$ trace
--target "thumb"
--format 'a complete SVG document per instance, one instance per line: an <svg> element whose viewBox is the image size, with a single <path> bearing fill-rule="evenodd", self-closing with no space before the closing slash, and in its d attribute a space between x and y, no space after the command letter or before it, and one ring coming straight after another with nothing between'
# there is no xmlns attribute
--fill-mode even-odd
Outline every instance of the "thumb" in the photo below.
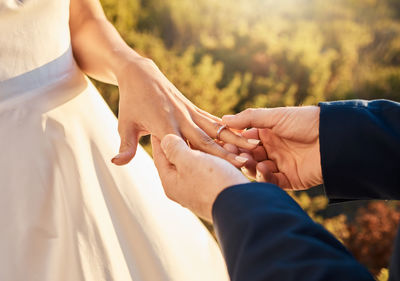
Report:
<svg viewBox="0 0 400 281"><path fill-rule="evenodd" d="M236 129L255 128L271 128L276 125L279 121L281 116L286 112L286 108L274 108L270 109L264 108L259 108L255 109L251 108L243 111L235 115L226 115L222 117L222 122L228 126L228 127Z"/></svg>
<svg viewBox="0 0 400 281"><path fill-rule="evenodd" d="M115 164L118 165L124 165L130 162L135 155L136 153L139 140L139 134L137 130L130 127L120 131L121 142L119 152L111 161Z"/></svg>
<svg viewBox="0 0 400 281"><path fill-rule="evenodd" d="M188 157L190 157L191 150L182 138L172 134L168 134L162 139L161 143L161 147L163 150L165 155L169 162L177 167L181 166L188 162L187 161Z"/></svg>

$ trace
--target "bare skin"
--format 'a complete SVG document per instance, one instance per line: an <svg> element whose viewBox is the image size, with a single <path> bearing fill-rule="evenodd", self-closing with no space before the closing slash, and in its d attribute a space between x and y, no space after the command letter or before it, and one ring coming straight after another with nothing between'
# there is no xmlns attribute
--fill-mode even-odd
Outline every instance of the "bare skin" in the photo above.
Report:
<svg viewBox="0 0 400 281"><path fill-rule="evenodd" d="M190 209L199 216L211 222L212 220L212 206L219 193L229 186L246 183L250 182L241 172L228 162L220 158L198 151L192 150L187 146L183 140L174 135L168 135L160 142L156 137L152 136L152 141L154 160L160 176L166 195L171 199Z"/></svg>
<svg viewBox="0 0 400 281"><path fill-rule="evenodd" d="M75 59L82 70L87 74L95 79L119 86L120 95L118 129L121 139L120 152L111 160L115 165L126 165L135 155L138 143L140 137L150 133L160 139L169 134L177 135L190 142L191 146L198 149L226 159L237 167L242 166L246 160L226 150L214 141L218 129L221 125L221 120L199 109L183 96L179 91L162 73L150 59L142 57L126 44L112 25L106 18L98 0L70 0L70 25L72 46ZM242 148L251 149L255 147L255 143L225 128L219 138L226 143L232 143Z"/></svg>
<svg viewBox="0 0 400 281"><path fill-rule="evenodd" d="M306 106L302 107L292 107L265 109L248 109L236 115L223 116L223 122L232 128L238 129L253 128L243 133L244 137L261 140L262 145L252 151L239 149L231 145L225 145L226 149L248 159L245 165L242 169L246 175L260 182L267 182L275 184L286 190L304 190L323 183L320 158L319 141L319 117L320 109L316 106Z"/></svg>
<svg viewBox="0 0 400 281"><path fill-rule="evenodd" d="M306 189L323 182L321 169L319 145L319 107L310 106L306 107L292 107L268 109L250 109L233 116L223 116L224 123L235 129L241 130L250 127L254 127L242 133L246 137L261 140L262 144L255 149L245 151L231 144L225 144L225 149L249 159L244 166L246 174L262 182L269 182L277 185L284 189L295 190ZM183 141L174 135L168 135L160 142L156 137L152 138L154 158L165 192L169 198L190 209L198 215L211 221L212 207L219 193L229 186L250 182L236 168L224 160L202 152L189 149Z"/></svg>

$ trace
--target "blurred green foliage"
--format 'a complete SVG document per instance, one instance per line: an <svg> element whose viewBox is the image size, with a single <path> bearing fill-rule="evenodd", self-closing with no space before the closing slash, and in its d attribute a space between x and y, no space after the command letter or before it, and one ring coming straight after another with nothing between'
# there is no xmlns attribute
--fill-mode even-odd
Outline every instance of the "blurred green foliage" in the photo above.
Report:
<svg viewBox="0 0 400 281"><path fill-rule="evenodd" d="M202 109L219 116L240 111L248 107L265 107L316 104L320 101L357 98L368 99L385 98L400 101L400 1L393 0L218 0L101 0L107 16L130 46L143 55L151 58L182 93ZM304 193L295 198L315 220L323 224L339 238L346 237L348 229L345 216L326 219L318 215L319 210L326 208L327 201L321 197L312 198ZM118 91L116 87L95 82L97 86L114 112L118 114ZM387 271L382 270L379 280L387 279Z"/></svg>
<svg viewBox="0 0 400 281"><path fill-rule="evenodd" d="M400 6L396 0L283 0L279 1L265 0L167 0L101 0L109 20L113 22L125 40L140 53L153 59L170 80L191 100L200 107L216 115L236 112L248 107L265 107L306 104L314 104L326 100L357 98L369 99L384 98L400 101ZM117 107L117 89L110 86L101 85L101 91L116 113Z"/></svg>

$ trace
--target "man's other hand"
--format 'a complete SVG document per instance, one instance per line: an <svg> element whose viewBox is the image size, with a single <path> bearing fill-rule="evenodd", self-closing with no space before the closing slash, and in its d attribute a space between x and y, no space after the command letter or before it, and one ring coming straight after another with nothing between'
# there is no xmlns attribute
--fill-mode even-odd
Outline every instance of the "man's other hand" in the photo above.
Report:
<svg viewBox="0 0 400 281"><path fill-rule="evenodd" d="M223 122L231 128L236 129L245 129L251 127L251 129L242 134L248 138L261 140L263 146L261 146L252 151L246 151L240 150L242 157L248 158L243 170L249 177L261 182L267 182L275 184L286 190L303 190L323 183L321 168L319 141L319 117L320 109L316 106L305 106L303 107L292 107L248 109L236 115L227 115L222 118Z"/></svg>
<svg viewBox="0 0 400 281"><path fill-rule="evenodd" d="M247 178L238 170L233 165L222 159L202 152L190 149L184 141L177 136L171 134L164 137L161 143L156 137L152 136L153 157L161 179L167 197L174 201L191 210L199 216L209 221L212 221L212 206L219 193L226 188L230 186L249 182Z"/></svg>

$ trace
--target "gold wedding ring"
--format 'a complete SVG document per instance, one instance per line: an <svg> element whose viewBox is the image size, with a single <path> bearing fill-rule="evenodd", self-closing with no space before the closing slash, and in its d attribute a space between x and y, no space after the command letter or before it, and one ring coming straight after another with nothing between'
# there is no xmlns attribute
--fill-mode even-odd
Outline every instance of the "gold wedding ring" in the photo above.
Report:
<svg viewBox="0 0 400 281"><path fill-rule="evenodd" d="M227 125L221 125L221 127L217 130L216 139L219 140L220 140L220 135L223 130L227 128Z"/></svg>

